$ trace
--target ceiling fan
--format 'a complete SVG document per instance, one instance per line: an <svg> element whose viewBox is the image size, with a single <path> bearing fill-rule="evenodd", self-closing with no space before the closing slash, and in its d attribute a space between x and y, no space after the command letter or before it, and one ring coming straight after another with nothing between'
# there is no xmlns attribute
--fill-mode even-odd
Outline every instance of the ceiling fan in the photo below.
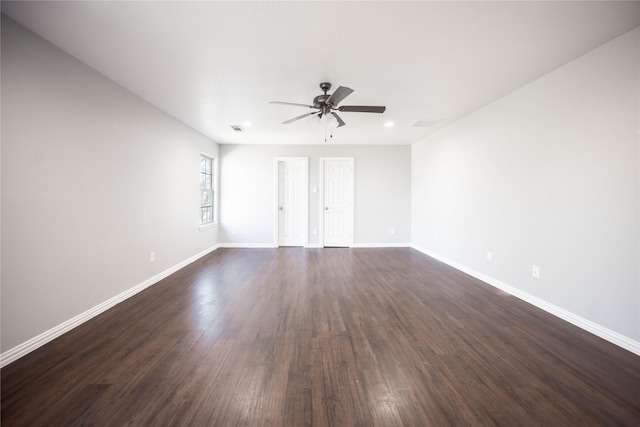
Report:
<svg viewBox="0 0 640 427"><path fill-rule="evenodd" d="M288 124L309 116L316 116L320 118L331 115L337 120L337 127L345 126L345 123L335 111L346 112L356 112L379 113L384 113L386 106L337 106L340 102L353 92L351 88L340 86L330 95L326 93L331 89L331 83L323 82L319 86L324 93L313 98L313 105L287 102L271 101L270 104L276 104L291 105L315 109L319 110L313 112L304 114L282 122L282 124Z"/></svg>

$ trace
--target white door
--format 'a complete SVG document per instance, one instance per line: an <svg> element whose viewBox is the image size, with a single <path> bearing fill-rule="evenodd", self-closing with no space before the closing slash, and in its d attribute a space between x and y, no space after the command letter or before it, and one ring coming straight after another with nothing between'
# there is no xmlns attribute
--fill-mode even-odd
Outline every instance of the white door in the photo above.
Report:
<svg viewBox="0 0 640 427"><path fill-rule="evenodd" d="M354 163L353 158L321 158L323 175L323 204L322 208L323 224L323 247L350 247L353 243L353 189Z"/></svg>
<svg viewBox="0 0 640 427"><path fill-rule="evenodd" d="M278 246L305 246L306 222L306 170L304 161L298 160L284 160L278 162Z"/></svg>

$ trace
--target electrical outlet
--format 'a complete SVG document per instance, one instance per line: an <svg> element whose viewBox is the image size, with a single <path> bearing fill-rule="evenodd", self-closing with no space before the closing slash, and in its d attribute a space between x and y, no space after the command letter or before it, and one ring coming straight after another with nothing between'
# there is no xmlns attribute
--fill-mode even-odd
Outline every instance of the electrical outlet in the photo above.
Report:
<svg viewBox="0 0 640 427"><path fill-rule="evenodd" d="M155 262L155 252L150 252L150 262Z"/></svg>
<svg viewBox="0 0 640 427"><path fill-rule="evenodd" d="M232 231L232 235L236 235L237 233L235 228L233 228Z"/></svg>
<svg viewBox="0 0 640 427"><path fill-rule="evenodd" d="M492 251L487 251L486 256L486 260L488 261L492 261Z"/></svg>
<svg viewBox="0 0 640 427"><path fill-rule="evenodd" d="M395 228L391 228L390 230L390 234L393 235L397 234L396 233L396 229Z"/></svg>
<svg viewBox="0 0 640 427"><path fill-rule="evenodd" d="M540 277L540 267L535 265L533 265L532 268L532 277L539 279Z"/></svg>

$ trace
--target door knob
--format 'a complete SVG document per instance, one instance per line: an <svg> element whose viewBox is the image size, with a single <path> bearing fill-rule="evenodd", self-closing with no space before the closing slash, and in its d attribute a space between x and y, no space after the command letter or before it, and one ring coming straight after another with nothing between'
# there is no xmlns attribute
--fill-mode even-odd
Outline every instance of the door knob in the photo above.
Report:
<svg viewBox="0 0 640 427"><path fill-rule="evenodd" d="M282 205L281 207L280 205L279 210L282 211L283 209Z"/></svg>
<svg viewBox="0 0 640 427"><path fill-rule="evenodd" d="M326 207L325 206L325 210L328 210L330 208Z"/></svg>

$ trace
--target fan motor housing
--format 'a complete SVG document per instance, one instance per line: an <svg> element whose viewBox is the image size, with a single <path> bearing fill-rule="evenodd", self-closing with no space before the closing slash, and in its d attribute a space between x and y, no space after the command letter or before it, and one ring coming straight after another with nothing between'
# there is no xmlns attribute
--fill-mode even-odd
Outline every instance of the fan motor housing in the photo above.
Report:
<svg viewBox="0 0 640 427"><path fill-rule="evenodd" d="M324 94L323 95L319 95L314 98L313 102L313 106L316 108L320 108L325 105L326 105L326 101L329 99L330 95Z"/></svg>

